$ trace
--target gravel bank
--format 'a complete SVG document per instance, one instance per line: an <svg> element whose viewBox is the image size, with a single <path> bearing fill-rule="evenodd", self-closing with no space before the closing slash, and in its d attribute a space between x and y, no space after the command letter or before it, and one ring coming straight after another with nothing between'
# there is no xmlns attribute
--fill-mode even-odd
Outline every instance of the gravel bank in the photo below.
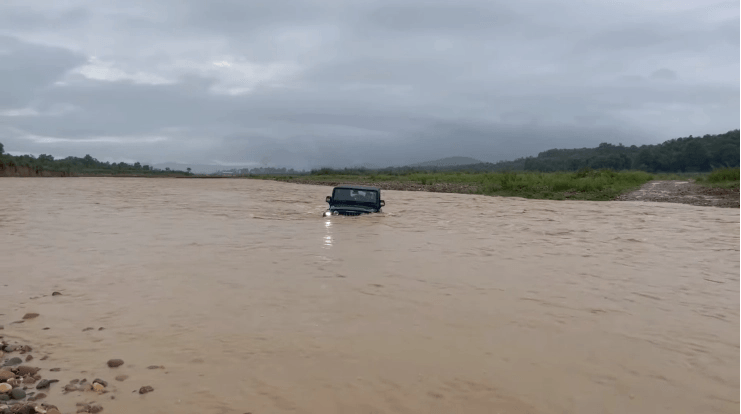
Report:
<svg viewBox="0 0 741 414"><path fill-rule="evenodd" d="M687 204L699 206L709 206L729 208L739 208L739 189L710 188L701 186L690 181L674 181L652 181L645 184L639 189L630 193L619 196L616 200L621 201L640 201L663 202Z"/></svg>

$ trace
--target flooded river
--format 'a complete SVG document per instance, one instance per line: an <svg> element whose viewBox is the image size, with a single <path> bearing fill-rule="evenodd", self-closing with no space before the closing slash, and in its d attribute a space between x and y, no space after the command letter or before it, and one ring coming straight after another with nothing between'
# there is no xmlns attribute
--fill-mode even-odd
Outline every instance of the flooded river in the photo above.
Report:
<svg viewBox="0 0 741 414"><path fill-rule="evenodd" d="M329 187L246 180L99 178L0 178L0 319L5 337L21 339L34 346L35 366L62 368L46 400L72 413L77 401L99 401L110 413L632 413L737 413L739 409L739 210L673 204L634 202L559 202L438 193L383 191L384 215L322 218ZM113 394L61 394L62 385L75 378L107 379ZM127 364L112 370L105 365L109 358L122 358ZM26 312L38 312L39 318L12 325ZM156 390L146 396L131 392L149 384ZM112 378L123 373L130 377L122 383Z"/></svg>

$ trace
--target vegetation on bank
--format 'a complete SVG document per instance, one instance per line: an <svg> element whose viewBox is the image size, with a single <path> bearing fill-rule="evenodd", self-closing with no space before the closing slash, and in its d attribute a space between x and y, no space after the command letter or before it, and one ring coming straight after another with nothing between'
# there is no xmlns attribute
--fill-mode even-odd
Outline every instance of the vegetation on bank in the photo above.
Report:
<svg viewBox="0 0 741 414"><path fill-rule="evenodd" d="M232 175L282 181L296 181L320 184L341 182L362 184L403 183L425 186L445 185L449 188L474 189L476 193L487 195L514 196L535 199L611 200L621 194L631 191L652 180L691 179L703 186L739 189L739 129L720 135L707 135L701 138L680 138L657 145L625 147L621 145L603 144L596 148L563 150L553 149L528 158L504 162L442 167L426 166L373 169L318 169L307 172L273 168L232 170ZM70 175L192 175L189 168L185 171L155 169L149 165L101 162L91 156L56 159L49 155L34 157L29 155L15 156L4 154L0 143L0 171L6 166L23 166L39 170L64 172Z"/></svg>
<svg viewBox="0 0 741 414"><path fill-rule="evenodd" d="M178 171L167 168L163 170L154 168L148 165L142 165L137 162L133 164L102 162L88 155L82 158L69 156L63 159L55 159L50 155L42 154L37 157L30 155L15 156L3 153L3 147L0 142L0 171L8 167L28 167L34 170L56 172L61 172L71 175L83 176L96 175L149 175L153 176L176 175L191 175L189 167L187 171Z"/></svg>
<svg viewBox="0 0 741 414"><path fill-rule="evenodd" d="M611 200L624 193L636 189L647 182L655 179L655 175L641 171L628 171L618 172L606 169L596 170L586 168L576 172L557 172L553 173L531 172L496 172L474 173L456 172L452 173L438 172L422 172L403 174L331 175L327 174L297 177L291 176L257 176L253 178L271 179L279 181L297 181L320 184L344 182L361 184L406 183L433 187L437 184L449 184L458 185L462 188L475 188L475 193L486 195L513 196L533 199L572 200L587 200L598 201Z"/></svg>
<svg viewBox="0 0 741 414"><path fill-rule="evenodd" d="M739 129L722 134L673 139L657 145L627 146L604 143L595 148L569 149L554 149L542 152L536 157L527 157L512 161L451 166L395 167L371 170L362 168L350 169L338 169L324 168L312 170L309 174L291 174L259 175L255 177L289 181L299 179L304 182L328 183L333 182L363 183L406 182L424 185L447 184L466 184L475 186L480 194L545 199L610 200L621 194L631 191L652 180L692 180L704 186L731 188L739 188Z"/></svg>
<svg viewBox="0 0 741 414"><path fill-rule="evenodd" d="M739 189L739 185L741 177L741 170L737 167L735 168L727 168L717 169L706 175L699 176L695 179L695 183L712 188L725 188L732 189L734 188Z"/></svg>
<svg viewBox="0 0 741 414"><path fill-rule="evenodd" d="M323 168L311 170L310 175L330 175L334 174L355 175L366 175L373 172L388 174L406 174L424 171L439 172L497 172L520 171L555 172L574 172L586 168L597 170L608 169L617 171L632 170L644 171L656 174L665 173L695 174L713 171L714 169L739 167L740 154L739 150L741 139L739 130L733 130L722 134L680 138L669 140L657 145L627 146L604 143L595 148L567 149L553 149L542 152L534 157L526 157L511 161L503 161L495 163L482 163L466 165L440 166L391 167L373 170L362 168L349 168L339 169Z"/></svg>

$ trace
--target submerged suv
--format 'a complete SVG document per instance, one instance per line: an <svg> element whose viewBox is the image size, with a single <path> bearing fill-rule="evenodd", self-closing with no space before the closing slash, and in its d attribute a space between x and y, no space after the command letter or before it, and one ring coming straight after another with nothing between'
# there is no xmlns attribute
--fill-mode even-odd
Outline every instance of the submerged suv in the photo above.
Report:
<svg viewBox="0 0 741 414"><path fill-rule="evenodd" d="M332 196L327 196L326 201L329 205L329 209L322 216L341 215L348 215L355 216L368 213L376 213L381 212L381 208L385 205L384 201L380 199L380 189L376 187L372 187L355 185L342 185L334 188Z"/></svg>

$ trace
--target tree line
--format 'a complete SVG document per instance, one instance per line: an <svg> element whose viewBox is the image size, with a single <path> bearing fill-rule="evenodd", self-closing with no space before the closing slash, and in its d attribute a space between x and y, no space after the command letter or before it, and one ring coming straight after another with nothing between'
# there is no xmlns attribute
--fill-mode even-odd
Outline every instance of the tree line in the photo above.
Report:
<svg viewBox="0 0 741 414"><path fill-rule="evenodd" d="M586 169L637 170L655 173L708 172L718 168L738 167L740 136L737 129L722 134L672 139L656 145L627 146L602 143L594 148L566 149L551 149L530 157L525 157L510 161L450 166L414 166L390 167L378 169L358 168L335 169L331 168L312 169L308 174L315 175L343 174L350 175L363 175L372 173L405 174L423 171L438 172L457 172L537 171L541 172L574 171ZM190 167L186 171L159 169L137 162L133 164L102 162L89 155L81 158L72 156L60 159L44 154L37 157L30 155L13 156L4 153L4 147L0 142L0 164L24 166L45 170L90 174L125 173L164 174L190 174ZM301 175L307 173L284 168L263 167L250 169L235 169L228 172L239 175L276 174Z"/></svg>
<svg viewBox="0 0 741 414"><path fill-rule="evenodd" d="M100 161L88 154L84 158L71 156L60 159L55 159L52 155L42 154L37 157L30 155L21 155L15 156L4 153L4 146L0 142L0 166L4 165L11 167L15 166L24 167L28 167L40 170L64 172L71 174L190 174L191 169L187 167L187 171L173 170L169 168L161 169L155 168L149 165L143 165L138 162L131 164L123 162L115 163Z"/></svg>
<svg viewBox="0 0 741 414"><path fill-rule="evenodd" d="M311 175L384 173L389 174L403 174L421 171L436 172L454 172L459 171L474 172L521 171L553 172L560 171L577 171L585 169L637 170L655 173L708 172L718 168L739 167L739 129L722 134L699 137L692 136L672 139L656 145L627 146L602 143L594 148L568 149L551 149L540 153L536 156L519 158L513 161L503 161L495 163L482 163L467 165L424 167L390 167L372 170L361 168L349 168L341 169L323 168L311 170Z"/></svg>

